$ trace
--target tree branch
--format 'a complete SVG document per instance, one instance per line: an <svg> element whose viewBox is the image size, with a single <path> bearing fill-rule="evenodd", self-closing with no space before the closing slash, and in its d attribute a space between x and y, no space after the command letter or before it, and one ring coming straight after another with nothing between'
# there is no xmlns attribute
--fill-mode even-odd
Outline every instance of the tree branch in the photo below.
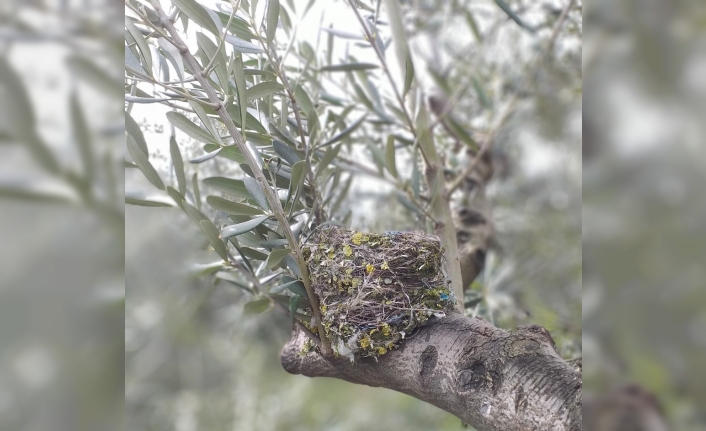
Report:
<svg viewBox="0 0 706 431"><path fill-rule="evenodd" d="M284 214L284 211L278 198L270 187L257 162L247 147L244 140L227 111L224 105L208 81L202 69L181 38L178 32L169 18L161 7L159 1L153 0L153 4L162 24L169 34L185 61L194 72L195 77L201 85L211 102L216 106L215 110L225 125L239 150L245 158L253 173L254 178L264 192L269 205L275 217L280 225L298 264L309 301L312 306L313 313L317 320L319 334L325 334L321 322L318 299L312 289L307 268L298 243L293 234ZM331 347L325 337L321 337L321 350L325 357L332 355Z"/></svg>
<svg viewBox="0 0 706 431"><path fill-rule="evenodd" d="M480 431L577 431L581 429L581 408L582 378L557 353L552 339L544 328L537 326L521 328L512 333L494 327L484 320L452 314L434 324L423 327L403 343L400 348L378 358L358 358L352 363L346 358L327 360L317 353L300 354L306 337L295 329L293 338L283 347L281 359L283 367L290 373L316 377L334 377L358 384L393 389L430 403L457 416Z"/></svg>

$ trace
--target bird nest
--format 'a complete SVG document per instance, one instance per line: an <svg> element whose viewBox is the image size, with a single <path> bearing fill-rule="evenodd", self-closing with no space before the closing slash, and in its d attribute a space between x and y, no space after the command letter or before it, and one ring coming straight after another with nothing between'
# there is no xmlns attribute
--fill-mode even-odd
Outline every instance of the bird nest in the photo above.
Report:
<svg viewBox="0 0 706 431"><path fill-rule="evenodd" d="M363 233L337 227L325 227L316 231L303 247L313 289L319 298L323 327L336 355L348 356L352 361L354 356L377 357L399 347L402 341L416 328L444 316L455 307L455 299L449 289L449 282L442 271L443 249L438 237L412 232L394 232L382 234Z"/></svg>

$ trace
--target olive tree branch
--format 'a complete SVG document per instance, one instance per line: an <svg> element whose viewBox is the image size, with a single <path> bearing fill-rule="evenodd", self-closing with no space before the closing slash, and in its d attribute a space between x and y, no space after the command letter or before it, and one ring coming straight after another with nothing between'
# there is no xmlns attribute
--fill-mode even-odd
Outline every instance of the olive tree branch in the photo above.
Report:
<svg viewBox="0 0 706 431"><path fill-rule="evenodd" d="M285 216L284 211L279 200L270 187L256 160L246 145L244 140L228 113L224 104L218 97L215 91L206 78L204 71L181 38L174 25L161 7L159 0L151 0L163 26L171 36L175 45L185 61L194 72L197 79L213 104L217 106L216 111L228 130L237 148L241 151L253 173L255 179L264 193L274 216L282 229L299 267L307 295L312 307L312 311L317 321L321 344L321 352L326 357L332 357L332 351L329 343L326 338L320 314L319 303L311 284L307 267L299 245L293 234Z"/></svg>

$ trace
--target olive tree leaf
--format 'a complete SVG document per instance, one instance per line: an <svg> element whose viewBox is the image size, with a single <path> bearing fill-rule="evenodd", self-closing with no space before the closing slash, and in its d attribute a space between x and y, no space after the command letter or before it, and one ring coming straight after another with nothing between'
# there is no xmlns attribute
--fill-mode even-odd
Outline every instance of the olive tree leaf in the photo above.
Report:
<svg viewBox="0 0 706 431"><path fill-rule="evenodd" d="M397 173L395 156L394 137L393 135L389 135L387 140L386 149L386 165L390 173L396 178L398 177L398 173Z"/></svg>
<svg viewBox="0 0 706 431"><path fill-rule="evenodd" d="M251 198L242 180L238 180L222 177L210 177L204 179L203 183L220 191L228 194L242 198Z"/></svg>
<svg viewBox="0 0 706 431"><path fill-rule="evenodd" d="M292 295L290 298L290 302L289 306L290 310L290 315L293 323L295 321L296 317L296 312L299 307L300 300L300 296L298 295Z"/></svg>
<svg viewBox="0 0 706 431"><path fill-rule="evenodd" d="M198 183L198 177L196 172L192 177L192 184L194 196L195 203L198 209L202 208L201 207L201 202L200 191Z"/></svg>
<svg viewBox="0 0 706 431"><path fill-rule="evenodd" d="M190 19L200 26L217 36L219 35L219 30L211 17L203 6L202 6L194 0L172 0L172 3L186 15Z"/></svg>
<svg viewBox="0 0 706 431"><path fill-rule="evenodd" d="M225 41L232 45L236 51L246 54L252 54L261 53L262 49L257 45L234 36L230 35L226 35Z"/></svg>
<svg viewBox="0 0 706 431"><path fill-rule="evenodd" d="M243 70L242 54L235 58L234 65L234 76L236 85L238 102L240 109L241 132L244 133L246 121L247 121L247 107L246 84L245 76Z"/></svg>
<svg viewBox="0 0 706 431"><path fill-rule="evenodd" d="M209 143L217 143L218 141L211 134L194 123L181 113L171 111L166 113L166 116L169 122L189 136L199 141Z"/></svg>
<svg viewBox="0 0 706 431"><path fill-rule="evenodd" d="M338 154L342 146L343 145L337 145L337 146L329 148L324 154L318 164L316 172L313 179L319 178L318 177L328 166Z"/></svg>
<svg viewBox="0 0 706 431"><path fill-rule="evenodd" d="M202 231L206 236L209 242L216 252L222 257L224 261L228 260L227 250L225 245L223 241L219 238L219 232L216 226L209 220L202 220L198 223Z"/></svg>
<svg viewBox="0 0 706 431"><path fill-rule="evenodd" d="M149 158L149 153L147 145L142 131L137 122L133 119L129 113L125 112L125 129L128 135L132 136L138 146L143 152Z"/></svg>
<svg viewBox="0 0 706 431"><path fill-rule="evenodd" d="M330 65L319 68L321 69L318 70L322 72L327 71L331 72L348 71L356 71L374 69L378 68L379 66L375 64L369 63L349 63L345 64Z"/></svg>
<svg viewBox="0 0 706 431"><path fill-rule="evenodd" d="M281 285L275 287L271 289L270 293L280 293L286 289L291 291L293 293L305 297L307 296L305 288L303 282L299 280L295 279L294 280L288 281Z"/></svg>
<svg viewBox="0 0 706 431"><path fill-rule="evenodd" d="M146 40L140 31L128 16L125 16L125 26L128 30L128 31L135 41L145 62L146 68L148 75L152 76L152 70L153 66L151 52Z"/></svg>
<svg viewBox="0 0 706 431"><path fill-rule="evenodd" d="M276 32L279 16L280 9L279 0L269 0L268 3L267 19L266 34L267 46L271 46Z"/></svg>
<svg viewBox="0 0 706 431"><path fill-rule="evenodd" d="M302 160L302 157L293 149L287 145L283 142L278 140L273 140L273 147L275 152L291 166Z"/></svg>
<svg viewBox="0 0 706 431"><path fill-rule="evenodd" d="M265 215L253 219L246 222L236 224L225 227L221 232L221 238L226 238L243 234L243 233L248 232L254 229L265 221L265 220L271 216Z"/></svg>
<svg viewBox="0 0 706 431"><path fill-rule="evenodd" d="M246 96L248 100L262 98L275 93L284 89L284 86L276 82L272 81L265 81L251 87L246 90Z"/></svg>
<svg viewBox="0 0 706 431"><path fill-rule="evenodd" d="M244 312L247 314L260 314L266 311L271 305L271 300L266 297L261 298L253 300L249 302L244 305Z"/></svg>
<svg viewBox="0 0 706 431"><path fill-rule="evenodd" d="M333 144L341 140L349 135L359 127L363 122L367 116L367 113L366 113L348 127L318 147L319 148L325 147Z"/></svg>
<svg viewBox="0 0 706 431"><path fill-rule="evenodd" d="M181 81L185 80L184 79L184 68L183 59L177 48L169 42L164 38L158 38L158 45L164 52L169 60L173 65Z"/></svg>
<svg viewBox="0 0 706 431"><path fill-rule="evenodd" d="M170 153L175 173L177 179L178 189L183 196L186 192L186 181L185 176L184 165L180 150L177 143L174 135L170 135Z"/></svg>
<svg viewBox="0 0 706 431"><path fill-rule="evenodd" d="M293 251L290 249L286 248L284 249L276 249L271 252L266 261L265 265L265 269L272 269L276 267L286 256Z"/></svg>
<svg viewBox="0 0 706 431"><path fill-rule="evenodd" d="M207 114L201 105L197 102L190 100L189 99L189 103L191 107L197 115L205 127L206 129L216 142L222 144L221 138Z"/></svg>
<svg viewBox="0 0 706 431"><path fill-rule="evenodd" d="M234 202L215 196L208 196L207 201L212 208L222 211L228 214L239 215L262 215L264 211L244 204Z"/></svg>
<svg viewBox="0 0 706 431"><path fill-rule="evenodd" d="M265 194L265 192L257 181L253 178L249 177L245 177L243 180L245 187L248 192L255 200L261 208L267 211L269 207Z"/></svg>
<svg viewBox="0 0 706 431"><path fill-rule="evenodd" d="M384 0L387 11L394 42L397 59L400 65L400 69L404 71L404 89L403 94L406 94L411 85L414 72L414 69L406 36L402 19L402 14L397 0Z"/></svg>
<svg viewBox="0 0 706 431"><path fill-rule="evenodd" d="M197 157L190 160L190 163L196 164L201 163L210 159L218 155L225 147L220 147L213 151Z"/></svg>
<svg viewBox="0 0 706 431"><path fill-rule="evenodd" d="M294 92L295 99L301 109L305 114L313 110L314 110L314 106L309 96L305 90L302 85L298 85Z"/></svg>
<svg viewBox="0 0 706 431"><path fill-rule="evenodd" d="M161 190L165 190L165 186L157 172L149 161L146 154L141 150L132 136L128 134L127 139L127 144L128 150L135 163L149 181L156 187Z"/></svg>

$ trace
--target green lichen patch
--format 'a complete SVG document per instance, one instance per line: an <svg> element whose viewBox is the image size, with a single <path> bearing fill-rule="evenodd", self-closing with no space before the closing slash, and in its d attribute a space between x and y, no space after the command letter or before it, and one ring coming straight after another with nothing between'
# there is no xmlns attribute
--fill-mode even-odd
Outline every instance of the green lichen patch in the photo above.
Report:
<svg viewBox="0 0 706 431"><path fill-rule="evenodd" d="M337 227L327 227L316 231L303 247L312 285L319 299L325 336L329 339L337 355L367 357L377 357L397 348L418 327L453 310L455 301L442 270L443 250L437 237L414 232L378 234L357 232Z"/></svg>

